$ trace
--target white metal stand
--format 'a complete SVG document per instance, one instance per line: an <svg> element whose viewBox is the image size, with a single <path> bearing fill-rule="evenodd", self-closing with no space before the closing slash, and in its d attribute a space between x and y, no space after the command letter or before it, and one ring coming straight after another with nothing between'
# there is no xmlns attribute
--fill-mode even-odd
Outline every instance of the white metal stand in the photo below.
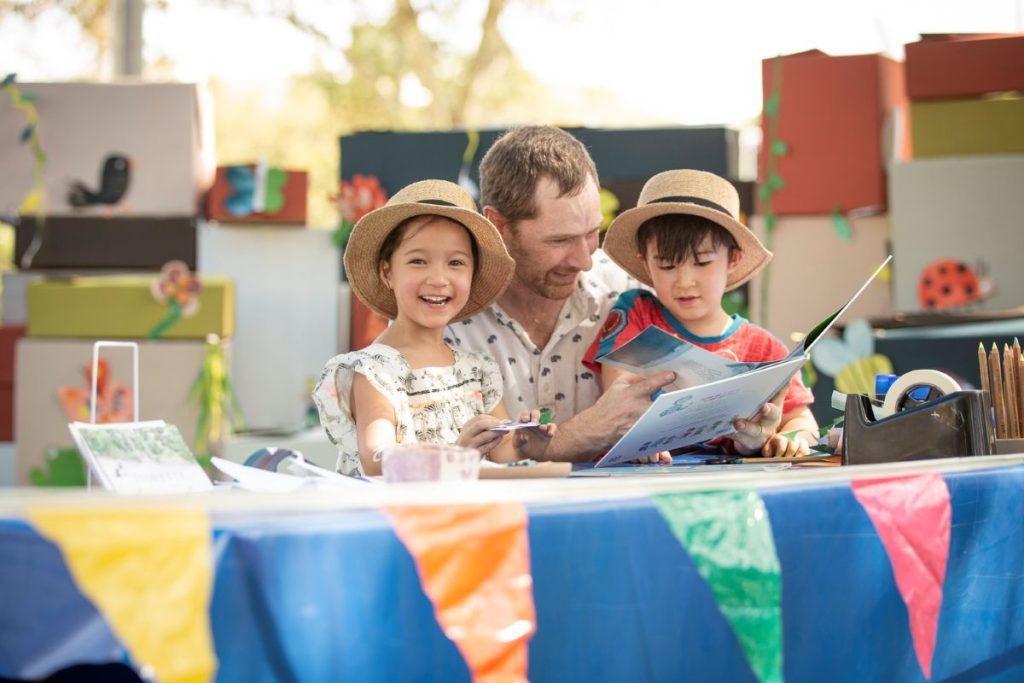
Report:
<svg viewBox="0 0 1024 683"><path fill-rule="evenodd" d="M90 424L96 424L97 394L97 386L98 380L100 351L100 347L125 348L131 348L133 357L132 372L133 422L139 422L139 348L137 342L111 341L96 341L93 346L91 381L90 412ZM87 489L91 491L92 481L92 467L87 469Z"/></svg>

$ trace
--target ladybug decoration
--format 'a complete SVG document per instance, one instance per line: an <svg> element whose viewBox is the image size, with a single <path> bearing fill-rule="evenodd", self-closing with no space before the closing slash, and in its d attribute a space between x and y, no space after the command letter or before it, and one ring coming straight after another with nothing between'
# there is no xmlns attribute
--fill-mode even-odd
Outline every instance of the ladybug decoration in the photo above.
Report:
<svg viewBox="0 0 1024 683"><path fill-rule="evenodd" d="M962 261L950 258L943 258L931 262L921 272L918 285L918 297L921 308L925 310L941 310L972 304L988 296L991 290L991 280L980 275L978 271Z"/></svg>

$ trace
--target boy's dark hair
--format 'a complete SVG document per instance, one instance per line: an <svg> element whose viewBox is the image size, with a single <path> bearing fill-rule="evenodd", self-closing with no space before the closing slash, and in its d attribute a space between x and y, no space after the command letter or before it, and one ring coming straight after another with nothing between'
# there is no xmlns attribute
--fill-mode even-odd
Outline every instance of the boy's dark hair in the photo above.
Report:
<svg viewBox="0 0 1024 683"><path fill-rule="evenodd" d="M686 214L664 214L649 219L640 225L636 232L635 241L638 252L646 258L648 245L651 239L655 240L656 253L659 258L674 263L678 263L690 257L696 259L698 250L709 236L713 248L726 247L729 251L729 257L739 247L733 236L727 229L704 217Z"/></svg>

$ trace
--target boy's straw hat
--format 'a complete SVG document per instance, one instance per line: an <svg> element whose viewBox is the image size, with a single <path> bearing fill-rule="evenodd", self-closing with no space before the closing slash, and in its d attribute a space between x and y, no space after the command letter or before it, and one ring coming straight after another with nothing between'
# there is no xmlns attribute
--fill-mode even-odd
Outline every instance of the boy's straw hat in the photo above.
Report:
<svg viewBox="0 0 1024 683"><path fill-rule="evenodd" d="M735 239L741 252L739 263L727 279L726 291L733 289L747 281L769 262L772 255L749 229L739 221L739 196L730 182L712 173L694 170L672 170L655 175L645 183L636 207L617 216L608 228L603 246L604 251L629 274L648 285L654 286L638 252L635 237L640 224L654 217L667 214L685 214L703 217L725 228Z"/></svg>
<svg viewBox="0 0 1024 683"><path fill-rule="evenodd" d="M383 206L363 216L354 227L344 253L344 264L352 289L363 303L376 312L390 319L397 318L397 306L394 294L380 278L378 264L380 249L387 236L404 220L421 215L435 215L445 217L467 228L475 239L478 247L478 259L467 303L452 321L457 321L471 316L495 300L503 291L513 276L515 263L508 253L497 229L483 216L476 211L475 203L468 193L456 184L441 180L424 180L407 186L397 193Z"/></svg>

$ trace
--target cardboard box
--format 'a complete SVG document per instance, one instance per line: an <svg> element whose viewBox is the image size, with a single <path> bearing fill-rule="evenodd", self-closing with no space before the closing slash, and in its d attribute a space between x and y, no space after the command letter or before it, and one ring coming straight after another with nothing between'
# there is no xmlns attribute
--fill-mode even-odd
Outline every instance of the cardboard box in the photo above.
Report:
<svg viewBox="0 0 1024 683"><path fill-rule="evenodd" d="M889 221L886 215L850 219L853 238L848 241L837 234L829 216L807 216L785 217L778 219L770 247L774 256L767 268L767 307L760 307L766 279L765 270L751 281L751 319L765 327L792 348L795 342L793 334L806 334L820 321L843 305L889 254ZM842 322L887 315L892 312L891 284L877 280L870 285L844 315ZM764 241L764 218L755 215L750 227Z"/></svg>
<svg viewBox="0 0 1024 683"><path fill-rule="evenodd" d="M13 441L13 396L15 349L17 340L24 336L26 328L22 325L2 325L0 329L0 442Z"/></svg>
<svg viewBox="0 0 1024 683"><path fill-rule="evenodd" d="M236 295L233 379L247 427L258 429L296 428L303 423L307 406L311 404L311 380L317 379L325 362L338 352L338 285L340 266L338 250L331 242L331 232L326 230L297 230L293 227L230 226L205 223L200 226L200 269L204 272L225 273L235 283Z"/></svg>
<svg viewBox="0 0 1024 683"><path fill-rule="evenodd" d="M169 306L156 301L151 291L152 284L160 275L146 275L75 277L64 280L46 280L31 284L28 293L28 335L32 337L67 337L91 339L143 339L170 314ZM190 317L183 316L161 334L160 339L204 339L209 334L216 334L225 339L234 335L234 286L229 278L222 276L201 276L202 289L199 295L199 310Z"/></svg>
<svg viewBox="0 0 1024 683"><path fill-rule="evenodd" d="M273 167L259 167L255 164L217 167L213 185L208 196L206 214L209 219L230 223L271 223L303 227L306 222L308 186L308 175L306 171L288 171ZM265 210L255 212L253 202L257 192L254 186L262 180Z"/></svg>
<svg viewBox="0 0 1024 683"><path fill-rule="evenodd" d="M67 427L68 419L58 397L58 388L62 386L80 387L88 392L84 371L92 362L92 341L38 339L24 338L18 342L15 388L15 413L17 441L18 483L28 484L31 467L44 467L46 449L53 447L73 447L73 441ZM205 341L191 340L139 342L139 417L143 420L161 419L177 426L188 443L194 448L199 407L187 397L199 373L206 354ZM111 380L132 387L132 355L130 349L103 349L102 356L109 364ZM223 342L225 358L230 365L231 342Z"/></svg>
<svg viewBox="0 0 1024 683"><path fill-rule="evenodd" d="M25 263L25 256L37 234L37 223L34 217L23 216L16 222L14 263L24 269L121 270L158 270L168 261L181 260L194 269L196 262L196 225L194 217L164 218L126 217L108 218L86 217L47 217L40 245L29 263Z"/></svg>
<svg viewBox="0 0 1024 683"><path fill-rule="evenodd" d="M1024 303L1024 270L1021 265L1020 232L1024 203L1021 180L1024 176L1024 154L980 157L954 157L917 160L895 165L891 179L895 306L900 311L920 311L919 280L926 267L942 259L953 259L961 262L974 273L991 282L991 293L968 305L967 310L980 311L1013 308Z"/></svg>
<svg viewBox="0 0 1024 683"><path fill-rule="evenodd" d="M996 99L967 99L927 100L912 102L910 106L914 158L949 156L963 156L997 154L1024 154L1024 97L1008 97ZM1024 61L1020 69L1024 70Z"/></svg>
<svg viewBox="0 0 1024 683"><path fill-rule="evenodd" d="M632 181L642 182L662 171L680 168L705 170L726 177L737 177L738 161L738 134L736 130L721 126L676 127L621 129L570 128L565 129L586 145L597 167L602 184ZM429 177L457 182L469 140L465 131L439 132L362 132L340 137L341 178L350 179L356 174L376 176L390 196L410 183ZM478 165L494 141L505 131L501 129L478 130L479 142L468 171L471 182L479 184Z"/></svg>
<svg viewBox="0 0 1024 683"><path fill-rule="evenodd" d="M867 207L884 210L887 205L885 168L890 158L906 158L910 142L900 133L905 129L906 107L902 64L880 55L830 56L817 51L781 57L781 99L777 122L777 137L789 147L786 155L777 158L776 172L783 179L784 187L773 194L772 209L778 215L827 215L836 210L846 213ZM762 116L763 141L759 161L759 182L766 183L770 134L769 116ZM774 58L762 62L764 100L768 100L774 90Z"/></svg>
<svg viewBox="0 0 1024 683"><path fill-rule="evenodd" d="M907 91L910 99L950 98L967 97L996 92L1024 91L1024 34L938 34L922 36L922 40L905 45Z"/></svg>
<svg viewBox="0 0 1024 683"><path fill-rule="evenodd" d="M193 216L198 212L201 199L213 180L214 160L212 117L204 89L194 84L172 83L19 83L20 92L34 97L42 145L47 157L45 169L46 213L50 216L109 216L112 210L126 216ZM8 97L0 99L0 194L0 213L14 213L33 186L34 159L28 145L19 142L26 122L23 112L14 108ZM77 208L68 201L70 182L79 182L94 192L99 189L104 161L112 155L122 155L131 161L127 190L116 206L100 204Z"/></svg>

